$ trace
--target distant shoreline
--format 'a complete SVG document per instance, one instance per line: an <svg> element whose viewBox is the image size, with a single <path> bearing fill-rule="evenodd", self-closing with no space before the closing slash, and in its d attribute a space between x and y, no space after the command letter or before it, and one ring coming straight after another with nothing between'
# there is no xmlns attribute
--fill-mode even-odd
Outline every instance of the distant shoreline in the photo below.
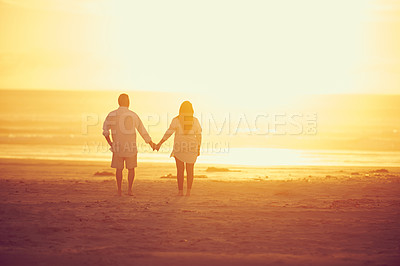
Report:
<svg viewBox="0 0 400 266"><path fill-rule="evenodd" d="M360 169L387 169L390 171L400 171L400 166L390 166L386 167L380 166L359 166L325 165L269 165L259 166L243 165L221 164L213 163L215 164L197 163L196 166L202 169L204 169L216 167L217 168L224 167L235 170L226 172L238 172L234 169L272 169L277 170L282 169L293 170L316 169L322 169L326 170L333 169L353 170ZM82 166L99 166L109 168L111 171L110 161L87 160L59 159L22 158L10 158L0 157L0 165L4 164L11 165L43 165L75 166L73 165ZM160 162L140 161L139 159L138 165L140 168L148 166L157 166L161 167L165 166L170 167L175 165L174 161L171 158L171 162ZM222 172L215 172L219 174Z"/></svg>

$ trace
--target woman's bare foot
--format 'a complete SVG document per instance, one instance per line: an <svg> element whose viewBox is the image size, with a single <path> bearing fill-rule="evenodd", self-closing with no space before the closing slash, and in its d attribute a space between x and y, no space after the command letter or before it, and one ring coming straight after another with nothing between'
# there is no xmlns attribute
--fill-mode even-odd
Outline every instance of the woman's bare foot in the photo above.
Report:
<svg viewBox="0 0 400 266"><path fill-rule="evenodd" d="M120 190L118 190L117 193L118 196L122 196L122 191Z"/></svg>
<svg viewBox="0 0 400 266"><path fill-rule="evenodd" d="M128 196L133 196L133 194L132 190L129 190L128 192Z"/></svg>
<svg viewBox="0 0 400 266"><path fill-rule="evenodd" d="M186 196L190 196L191 192L191 190L187 190L186 195Z"/></svg>
<svg viewBox="0 0 400 266"><path fill-rule="evenodd" d="M183 196L184 194L183 195L183 190L179 190L178 195L179 196Z"/></svg>

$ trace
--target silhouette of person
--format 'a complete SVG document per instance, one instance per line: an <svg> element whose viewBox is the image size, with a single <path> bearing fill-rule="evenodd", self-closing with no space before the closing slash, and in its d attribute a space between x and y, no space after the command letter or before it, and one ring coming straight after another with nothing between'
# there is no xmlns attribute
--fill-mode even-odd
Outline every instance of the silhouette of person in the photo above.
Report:
<svg viewBox="0 0 400 266"><path fill-rule="evenodd" d="M110 149L113 153L112 158L111 167L116 169L116 178L118 193L120 197L122 193L121 187L124 165L128 170L128 195L132 195L132 188L135 175L135 169L137 166L136 129L142 137L154 150L155 146L150 137L141 120L137 114L129 109L130 100L128 94L121 94L118 99L119 108L109 113L104 122L103 127L103 134L111 147ZM112 141L110 138L110 129L111 133Z"/></svg>
<svg viewBox="0 0 400 266"><path fill-rule="evenodd" d="M170 156L175 158L177 170L178 195L183 196L184 170L186 164L187 182L187 191L186 196L190 195L193 182L194 172L194 165L200 153L200 149L202 137L201 133L202 129L198 120L198 119L193 116L194 112L193 105L188 101L186 101L181 104L179 111L179 115L172 120L168 129L161 140L156 146L156 150L158 151L163 143L174 133L175 133L173 150Z"/></svg>

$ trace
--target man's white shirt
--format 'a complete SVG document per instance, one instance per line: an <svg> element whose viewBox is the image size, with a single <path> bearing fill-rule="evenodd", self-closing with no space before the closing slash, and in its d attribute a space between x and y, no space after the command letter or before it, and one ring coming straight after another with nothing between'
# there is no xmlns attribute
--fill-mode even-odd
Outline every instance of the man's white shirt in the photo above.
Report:
<svg viewBox="0 0 400 266"><path fill-rule="evenodd" d="M136 135L136 129L145 141L147 143L151 142L151 138L148 133L138 115L134 112L128 109L128 107L119 107L119 108L109 113L104 122L103 127L103 135L107 137L111 133L113 145L111 148L112 152L121 157L128 157L133 156L137 154Z"/></svg>

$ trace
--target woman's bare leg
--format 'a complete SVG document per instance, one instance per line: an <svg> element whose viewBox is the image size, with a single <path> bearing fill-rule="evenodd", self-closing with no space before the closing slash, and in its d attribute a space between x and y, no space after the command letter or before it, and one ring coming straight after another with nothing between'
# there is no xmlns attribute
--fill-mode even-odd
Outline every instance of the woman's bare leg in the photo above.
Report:
<svg viewBox="0 0 400 266"><path fill-rule="evenodd" d="M177 178L179 194L177 195L183 196L183 190L184 172L184 163L176 158L175 157L176 162L177 172Z"/></svg>
<svg viewBox="0 0 400 266"><path fill-rule="evenodd" d="M187 181L187 191L186 195L189 196L190 196L190 194L193 182L194 176L194 163L186 163Z"/></svg>

